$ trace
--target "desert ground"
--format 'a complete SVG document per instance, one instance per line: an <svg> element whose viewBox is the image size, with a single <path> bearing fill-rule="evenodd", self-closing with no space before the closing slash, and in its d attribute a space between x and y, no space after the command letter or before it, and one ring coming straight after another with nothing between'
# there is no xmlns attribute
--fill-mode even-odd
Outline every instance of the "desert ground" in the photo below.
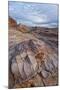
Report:
<svg viewBox="0 0 60 90"><path fill-rule="evenodd" d="M8 37L9 49L9 88L18 88L35 87L52 86L58 85L58 28L53 28L39 27L35 26L37 27L31 27L24 25L20 23L21 24L17 24L15 20L10 17L9 16L8 25L9 25L8 29L9 39Z"/></svg>

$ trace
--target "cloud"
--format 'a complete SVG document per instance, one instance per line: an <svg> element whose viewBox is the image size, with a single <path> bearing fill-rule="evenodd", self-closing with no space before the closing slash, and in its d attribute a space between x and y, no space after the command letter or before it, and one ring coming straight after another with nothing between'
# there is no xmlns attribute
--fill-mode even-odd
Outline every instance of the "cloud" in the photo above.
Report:
<svg viewBox="0 0 60 90"><path fill-rule="evenodd" d="M50 24L53 23L56 23L53 25L57 25L58 17L57 19L58 15L58 11L57 13L58 9L58 6L53 4L47 4L33 3L21 2L17 2L9 1L9 15L15 19L18 21L16 22L21 22L25 24L29 24L33 26L34 25L38 25L36 26L40 25L44 25L42 24L47 25L49 23L49 24L52 25ZM51 22L50 23L49 22Z"/></svg>
<svg viewBox="0 0 60 90"><path fill-rule="evenodd" d="M43 23L44 21L44 23L48 21L46 20L48 20L46 15L40 14L41 15L35 14L37 15L29 15L27 18L33 22L36 23Z"/></svg>

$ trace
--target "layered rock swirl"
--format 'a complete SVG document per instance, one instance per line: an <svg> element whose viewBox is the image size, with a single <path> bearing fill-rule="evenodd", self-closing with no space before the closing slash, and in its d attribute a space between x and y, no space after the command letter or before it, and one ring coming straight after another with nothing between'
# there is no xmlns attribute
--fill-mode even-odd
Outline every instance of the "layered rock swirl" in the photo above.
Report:
<svg viewBox="0 0 60 90"><path fill-rule="evenodd" d="M39 38L35 36L35 32L33 30L32 34L31 32L21 32L19 28L19 31L18 28L15 28L15 26L13 28L9 28L9 88L25 87L43 86L58 85L58 54L56 50L54 49L56 48L52 48L50 47L52 46L47 43L48 41L48 39L46 43L44 40L40 39ZM17 27L17 24L16 26Z"/></svg>

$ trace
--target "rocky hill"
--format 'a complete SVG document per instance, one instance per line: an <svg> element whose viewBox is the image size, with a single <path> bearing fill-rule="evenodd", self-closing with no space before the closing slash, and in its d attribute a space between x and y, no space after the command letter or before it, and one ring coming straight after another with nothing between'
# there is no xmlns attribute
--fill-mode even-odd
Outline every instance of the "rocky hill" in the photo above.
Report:
<svg viewBox="0 0 60 90"><path fill-rule="evenodd" d="M20 24L18 24L17 27L18 30L24 33L31 31L30 30L30 28L28 26Z"/></svg>
<svg viewBox="0 0 60 90"><path fill-rule="evenodd" d="M9 27L14 26L11 28L9 28L9 88L13 88L28 87L32 87L47 86L51 86L51 85L53 86L58 85L58 52L57 54L58 50L58 30L56 29L57 30L53 29L55 30L44 28L45 29L38 27L40 28L36 27L31 27L31 29L30 31L30 27L28 27L22 24L17 25L15 20L11 19L11 21L9 18ZM11 23L12 22L14 23Z"/></svg>
<svg viewBox="0 0 60 90"><path fill-rule="evenodd" d="M8 21L9 28L10 27L16 27L17 26L17 22L9 16Z"/></svg>

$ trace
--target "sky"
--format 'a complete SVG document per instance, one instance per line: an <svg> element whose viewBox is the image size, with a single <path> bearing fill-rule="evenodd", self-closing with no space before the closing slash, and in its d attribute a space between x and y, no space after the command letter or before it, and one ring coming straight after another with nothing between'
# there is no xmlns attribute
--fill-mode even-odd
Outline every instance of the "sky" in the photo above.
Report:
<svg viewBox="0 0 60 90"><path fill-rule="evenodd" d="M18 25L20 23L30 26L36 26L51 27L57 27L58 25L58 5L56 4L47 4L39 3L25 2L13 1L9 1L8 5L9 3L9 16L10 16L17 21Z"/></svg>

